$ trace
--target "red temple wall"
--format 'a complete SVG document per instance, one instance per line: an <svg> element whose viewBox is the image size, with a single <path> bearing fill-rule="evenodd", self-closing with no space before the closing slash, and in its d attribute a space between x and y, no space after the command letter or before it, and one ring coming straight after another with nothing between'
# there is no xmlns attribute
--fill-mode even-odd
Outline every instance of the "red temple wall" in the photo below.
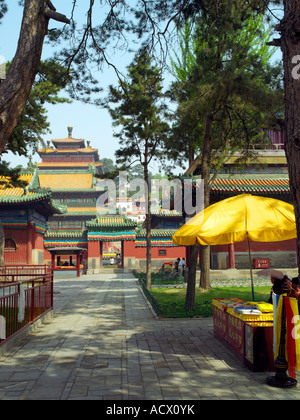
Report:
<svg viewBox="0 0 300 420"><path fill-rule="evenodd" d="M250 250L253 252L269 252L292 251L296 251L297 245L297 239L292 239L288 240L276 242L256 242L250 241ZM248 252L248 246L246 241L242 242L236 243L235 242L234 247L235 252ZM224 252L228 252L228 245L216 245L212 247L212 253Z"/></svg>
<svg viewBox="0 0 300 420"><path fill-rule="evenodd" d="M43 234L35 232L35 237L34 235L35 240L34 243L34 247L35 249L44 250L44 238Z"/></svg>
<svg viewBox="0 0 300 420"><path fill-rule="evenodd" d="M46 249L44 249L44 259L45 263L51 262L51 256L50 252Z"/></svg>
<svg viewBox="0 0 300 420"><path fill-rule="evenodd" d="M167 259L186 258L186 247L161 247L152 247L151 252L151 257L155 259L167 260ZM124 241L124 257L134 257L137 259L146 259L146 247L135 247L135 241ZM166 251L166 255L159 255L159 250L163 250L162 249Z"/></svg>
<svg viewBox="0 0 300 420"><path fill-rule="evenodd" d="M88 244L88 257L91 258L100 258L100 242L98 241L89 241Z"/></svg>
<svg viewBox="0 0 300 420"><path fill-rule="evenodd" d="M5 238L10 238L14 240L16 244L16 252L4 252L4 264L31 264L31 254L32 246L29 240L28 230L14 229L5 229L4 227L4 232Z"/></svg>
<svg viewBox="0 0 300 420"><path fill-rule="evenodd" d="M43 251L44 247L43 238L43 234L36 232L35 226L30 225L25 229L18 229L4 228L4 232L5 238L10 238L14 240L16 244L16 252L4 252L4 264L31 264L36 261L32 261L32 251L34 250Z"/></svg>

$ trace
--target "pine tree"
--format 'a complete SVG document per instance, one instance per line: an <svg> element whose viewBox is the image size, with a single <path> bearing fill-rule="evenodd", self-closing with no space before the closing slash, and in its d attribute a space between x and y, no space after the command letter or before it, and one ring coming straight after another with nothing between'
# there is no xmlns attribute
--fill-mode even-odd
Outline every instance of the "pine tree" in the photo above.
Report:
<svg viewBox="0 0 300 420"><path fill-rule="evenodd" d="M299 164L300 154L300 119L299 114L300 92L300 68L299 64L300 60L299 50L300 32L300 0L283 0L284 10L284 16L276 26L276 30L280 33L280 37L273 40L270 44L281 47L284 65L285 119L281 122L285 130L285 147L289 173L289 180L291 193L294 206L297 230L297 253L299 262L300 250L300 168ZM300 274L298 266L298 276Z"/></svg>
<svg viewBox="0 0 300 420"><path fill-rule="evenodd" d="M110 86L110 93L108 100L110 104L116 104L117 106L109 106L109 110L113 120L113 125L121 127L120 131L114 135L119 139L120 148L116 151L117 163L129 166L135 162L139 162L143 167L144 180L147 187L149 184L149 163L160 155L169 127L163 118L165 107L162 101L164 97L162 83L162 78L160 69L151 64L151 58L144 49L136 55L132 63L128 68L128 81L120 83L117 88ZM150 201L150 190L148 187L146 193L146 201L147 205L145 225L146 229L147 254L146 265L146 286L151 289L151 224Z"/></svg>
<svg viewBox="0 0 300 420"><path fill-rule="evenodd" d="M193 148L201 155L201 175L204 186L204 208L210 204L210 187L225 158L239 150L244 150L244 159L248 155L256 143L265 141L264 130L276 122L279 112L283 110L282 93L279 76L280 68L276 66L271 68L269 62L271 55L270 49L266 45L268 34L264 29L264 17L256 18L250 13L245 17L243 7L238 11L231 2L224 3L217 9L212 1L211 7L206 14L202 14L196 27L188 27L182 36L181 49L182 57L173 65L177 79L172 88L173 98L179 102L176 112L175 136L187 139L184 150L186 157ZM210 269L210 250L208 246L202 246L200 287L206 289L210 287L209 273ZM196 264L199 249L199 245L194 246L189 271L189 284L187 296L187 307L193 306Z"/></svg>

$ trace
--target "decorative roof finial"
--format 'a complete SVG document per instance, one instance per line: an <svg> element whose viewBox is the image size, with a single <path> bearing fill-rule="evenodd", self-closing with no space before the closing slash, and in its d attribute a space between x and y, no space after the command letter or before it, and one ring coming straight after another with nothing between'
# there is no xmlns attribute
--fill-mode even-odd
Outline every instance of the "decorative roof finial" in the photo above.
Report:
<svg viewBox="0 0 300 420"><path fill-rule="evenodd" d="M71 138L72 138L72 135L73 127L69 126L68 128L67 126L68 132L68 137Z"/></svg>

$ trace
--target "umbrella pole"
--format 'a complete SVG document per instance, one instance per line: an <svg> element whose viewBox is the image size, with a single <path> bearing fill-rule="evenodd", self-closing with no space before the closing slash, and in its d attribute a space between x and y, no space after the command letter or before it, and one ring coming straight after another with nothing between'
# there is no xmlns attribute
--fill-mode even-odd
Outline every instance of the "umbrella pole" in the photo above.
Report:
<svg viewBox="0 0 300 420"><path fill-rule="evenodd" d="M254 302L254 285L253 280L252 263L250 247L250 242L248 234L248 231L247 233L247 238L248 248L248 252L250 268L251 283L252 293L252 299Z"/></svg>

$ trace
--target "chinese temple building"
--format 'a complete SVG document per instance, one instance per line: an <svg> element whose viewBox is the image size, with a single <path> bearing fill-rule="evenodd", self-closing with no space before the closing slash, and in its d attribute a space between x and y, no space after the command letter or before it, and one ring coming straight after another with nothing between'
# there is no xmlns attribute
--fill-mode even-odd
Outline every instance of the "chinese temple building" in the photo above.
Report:
<svg viewBox="0 0 300 420"><path fill-rule="evenodd" d="M125 215L105 215L87 223L88 234L88 264L89 270L96 272L100 269L103 263L103 251L105 244L112 241L121 242L120 265L126 268L133 269L144 269L146 265L146 231L140 226L138 227L136 222ZM164 262L174 262L178 257L182 258L186 256L186 248L174 245L171 238L182 223L178 224L178 215L176 214L176 221L173 225L173 229L167 228L151 229L151 258L153 267L160 268ZM171 213L167 219L172 219Z"/></svg>
<svg viewBox="0 0 300 420"><path fill-rule="evenodd" d="M287 202L291 203L288 170L286 157L283 149L284 141L282 133L273 132L269 134L274 146L269 149L263 150L255 150L253 157L249 158L246 166L241 169L237 169L235 165L240 156L238 153L233 156L228 157L213 183L211 187L210 198L211 204L234 195L245 194L249 194L270 197ZM273 268L294 268L297 266L296 245L296 239L287 241L263 243L251 242L251 252L254 268L263 268L267 265ZM228 245L211 246L211 269L248 268L249 263L247 247L246 243L242 242ZM198 156L187 171L187 174L197 178L201 170L201 156Z"/></svg>
<svg viewBox="0 0 300 420"><path fill-rule="evenodd" d="M7 178L1 177L0 200L0 218L4 231L5 242L4 253L4 264L23 264L27 265L36 264L44 264L44 236L46 229L48 219L55 214L63 214L66 209L53 199L51 191L48 190L36 189L38 182L37 170L24 173L19 178L29 184L26 188L6 188L5 182Z"/></svg>
<svg viewBox="0 0 300 420"><path fill-rule="evenodd" d="M64 214L56 214L49 218L44 240L44 245L46 250L51 250L53 257L55 248L69 248L70 252L74 249L78 247L87 251L88 245L86 226L86 222L94 218L96 214L96 203L101 193L97 188L96 174L103 174L103 167L99 155L98 150L91 147L90 142L82 139L75 139L72 135L73 128L68 126L68 138L58 139L47 142L47 147L37 151L42 160L38 165L38 172L39 184L41 188L46 188L52 191L52 195L55 200L61 204L66 206L67 210ZM68 257L66 252L57 255L57 266L68 264L73 265L72 256ZM86 252L80 255L83 266L87 260ZM48 263L52 258L49 252L45 252L45 259Z"/></svg>
<svg viewBox="0 0 300 420"><path fill-rule="evenodd" d="M57 268L75 265L71 255L76 254L76 261L78 257L85 272L92 273L98 272L104 264L109 262L109 256L115 256L115 263L122 267L139 269L145 265L146 255L145 231L137 228L139 220L144 220L140 206L135 212L131 203L118 198L116 205L116 214L97 214L97 201L103 192L97 185L97 174L103 174L103 167L97 149L92 148L89 141L73 138L72 127L68 127L68 137L47 142L47 147L37 151L42 161L38 165L38 183L40 188L51 191L53 199L61 205L66 206L66 212L49 216L47 228L44 234L45 262L53 265ZM165 226L154 221L152 236L152 255L153 265L161 267L164 261L174 261L179 257L185 257L185 247L177 247L172 243L171 236L178 227L178 215L176 215L176 223L169 222L172 218L164 217ZM107 213L104 208L101 213Z"/></svg>
<svg viewBox="0 0 300 420"><path fill-rule="evenodd" d="M32 166L20 176L29 183L26 188L0 188L0 215L5 235L5 247L4 258L6 264L50 264L58 269L81 265L83 272L98 273L112 251L116 258L115 264L124 268L143 269L146 263L146 232L142 225L143 217L140 207L134 211L133 203L119 197L115 214L98 214L97 209L97 201L103 192L97 185L97 174L103 174L103 168L97 148L92 148L89 141L73 138L72 128L68 127L68 138L52 140L48 142L46 147L38 151L41 161L37 166ZM280 136L274 134L272 138L274 147L266 150L255 151L255 155L242 170L236 168L236 163L240 156L237 154L228 158L211 186L211 204L230 196L245 193L268 196L291 203L287 164ZM157 211L151 215L152 266L159 268L166 262L173 262L179 257L186 258L189 252L187 248L174 245L171 238L184 222L181 212L166 210ZM292 268L296 267L296 240L274 243L251 243L252 257L256 260L268 260L271 267ZM246 242L227 245L211 247L211 269L248 268L248 256ZM200 173L201 157L197 157L186 173L196 179Z"/></svg>

